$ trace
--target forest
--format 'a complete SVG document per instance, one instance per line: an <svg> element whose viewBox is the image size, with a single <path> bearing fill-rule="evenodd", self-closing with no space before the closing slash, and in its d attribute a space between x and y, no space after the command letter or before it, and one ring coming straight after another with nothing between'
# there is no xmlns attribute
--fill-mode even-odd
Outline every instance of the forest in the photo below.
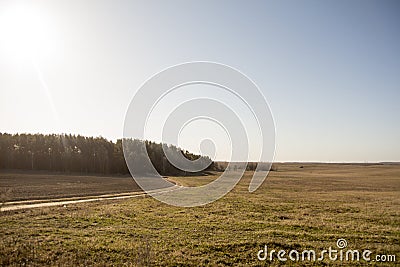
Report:
<svg viewBox="0 0 400 267"><path fill-rule="evenodd" d="M14 134L0 133L0 169L36 170L50 171L68 173L119 174L123 175L130 174L124 157L122 139L118 139L115 143L102 137L87 137L79 135L55 134L46 135L40 134ZM147 155L144 154L146 151L138 150L133 153L137 164L141 164L143 157L149 155L152 164L160 175L188 175L188 173L177 168L170 163L166 158L164 151L167 150L173 154L181 153L184 157L192 161L197 160L201 162L208 161L211 163L206 170L215 170L215 164L207 157L196 155L172 145L168 145L149 141L145 141L134 139L129 139L129 144L138 147L146 148Z"/></svg>

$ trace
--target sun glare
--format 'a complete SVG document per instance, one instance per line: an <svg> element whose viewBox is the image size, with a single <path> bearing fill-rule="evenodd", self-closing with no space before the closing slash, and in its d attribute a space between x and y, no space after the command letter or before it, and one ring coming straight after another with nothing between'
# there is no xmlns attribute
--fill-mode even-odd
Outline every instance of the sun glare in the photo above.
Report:
<svg viewBox="0 0 400 267"><path fill-rule="evenodd" d="M45 23L43 15L38 8L29 5L15 4L4 8L0 12L0 45L3 52L14 59L21 60L32 59L37 56L41 56L47 50L46 43L48 37L47 26Z"/></svg>

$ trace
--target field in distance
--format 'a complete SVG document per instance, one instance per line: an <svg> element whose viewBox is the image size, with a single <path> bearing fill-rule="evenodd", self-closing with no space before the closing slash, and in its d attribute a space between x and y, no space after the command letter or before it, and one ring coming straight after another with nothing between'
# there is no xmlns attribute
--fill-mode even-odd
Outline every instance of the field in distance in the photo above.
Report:
<svg viewBox="0 0 400 267"><path fill-rule="evenodd" d="M140 265L171 266L234 265L234 266L281 265L277 258L272 261L259 261L256 254L267 245L270 250L298 250L313 249L317 252L330 247L336 249L336 242L340 237L347 240L349 249L372 250L371 259L377 254L396 255L397 262L387 263L370 262L378 266L394 266L400 259L400 165L304 164L294 164L278 164L260 188L251 194L247 190L252 173L248 172L231 192L221 199L206 206L191 208L182 208L169 206L150 197L76 204L65 207L54 207L4 212L0 213L0 265L66 265L97 266L101 265L132 266ZM329 261L326 257L322 263L317 261L293 262L289 260L284 264L289 266L306 265L366 265L362 262ZM194 186L204 184L216 178L216 175L196 177L178 177L170 178L183 185Z"/></svg>
<svg viewBox="0 0 400 267"><path fill-rule="evenodd" d="M58 174L50 172L30 171L0 171L0 192L3 196L3 201L34 200L39 199L60 198L75 197L90 196L106 194L124 193L142 191L130 176L106 176L67 174Z"/></svg>

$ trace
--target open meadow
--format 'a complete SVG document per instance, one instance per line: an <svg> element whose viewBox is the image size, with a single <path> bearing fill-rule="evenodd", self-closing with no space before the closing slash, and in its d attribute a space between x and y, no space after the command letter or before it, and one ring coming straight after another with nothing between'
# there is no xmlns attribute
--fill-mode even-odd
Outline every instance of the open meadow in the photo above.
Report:
<svg viewBox="0 0 400 267"><path fill-rule="evenodd" d="M84 203L64 206L0 212L0 265L33 266L51 265L64 266L181 266L224 265L242 266L285 265L291 266L306 265L367 265L365 261L342 262L329 260L327 256L321 261L304 260L280 262L275 255L273 261L257 259L258 252L266 246L271 250L314 250L318 252L330 247L337 249L336 241L341 238L347 241L347 249L372 250L370 265L383 266L394 266L400 262L400 165L332 164L276 164L277 171L271 172L261 187L252 194L247 191L252 172L247 172L238 185L222 199L202 207L184 208L169 206L147 196L131 199ZM193 186L204 184L216 178L216 175L196 177L168 177L179 185ZM112 183L122 182L122 186L116 189L109 186L106 177L102 177L104 184L102 189L88 192L105 192L111 188L114 193L128 189L126 180L119 178ZM373 261L377 255L396 255L396 261L384 263ZM10 186L17 187L16 182L7 186L4 174L0 184L2 190ZM53 190L42 185L45 192ZM23 192L13 187L13 192ZM20 195L17 199L27 199Z"/></svg>

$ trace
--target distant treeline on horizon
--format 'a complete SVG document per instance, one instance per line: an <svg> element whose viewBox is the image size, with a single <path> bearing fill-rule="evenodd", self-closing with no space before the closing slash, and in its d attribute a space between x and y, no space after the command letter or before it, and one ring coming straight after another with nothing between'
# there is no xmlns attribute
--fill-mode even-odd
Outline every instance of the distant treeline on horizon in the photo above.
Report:
<svg viewBox="0 0 400 267"><path fill-rule="evenodd" d="M14 134L0 133L0 169L39 170L72 173L120 174L130 174L124 157L122 139L118 139L115 143L102 137L85 137L80 135L54 134L47 135L39 134ZM134 139L133 142L135 142L146 145L147 152L154 167L160 175L187 175L188 173L178 169L169 162L166 158L163 149L164 144ZM182 153L188 160L210 160L209 158L193 154L171 145L166 148L172 150L176 153ZM216 170L214 162L205 170ZM145 156L142 152L137 152L135 156L139 158Z"/></svg>

